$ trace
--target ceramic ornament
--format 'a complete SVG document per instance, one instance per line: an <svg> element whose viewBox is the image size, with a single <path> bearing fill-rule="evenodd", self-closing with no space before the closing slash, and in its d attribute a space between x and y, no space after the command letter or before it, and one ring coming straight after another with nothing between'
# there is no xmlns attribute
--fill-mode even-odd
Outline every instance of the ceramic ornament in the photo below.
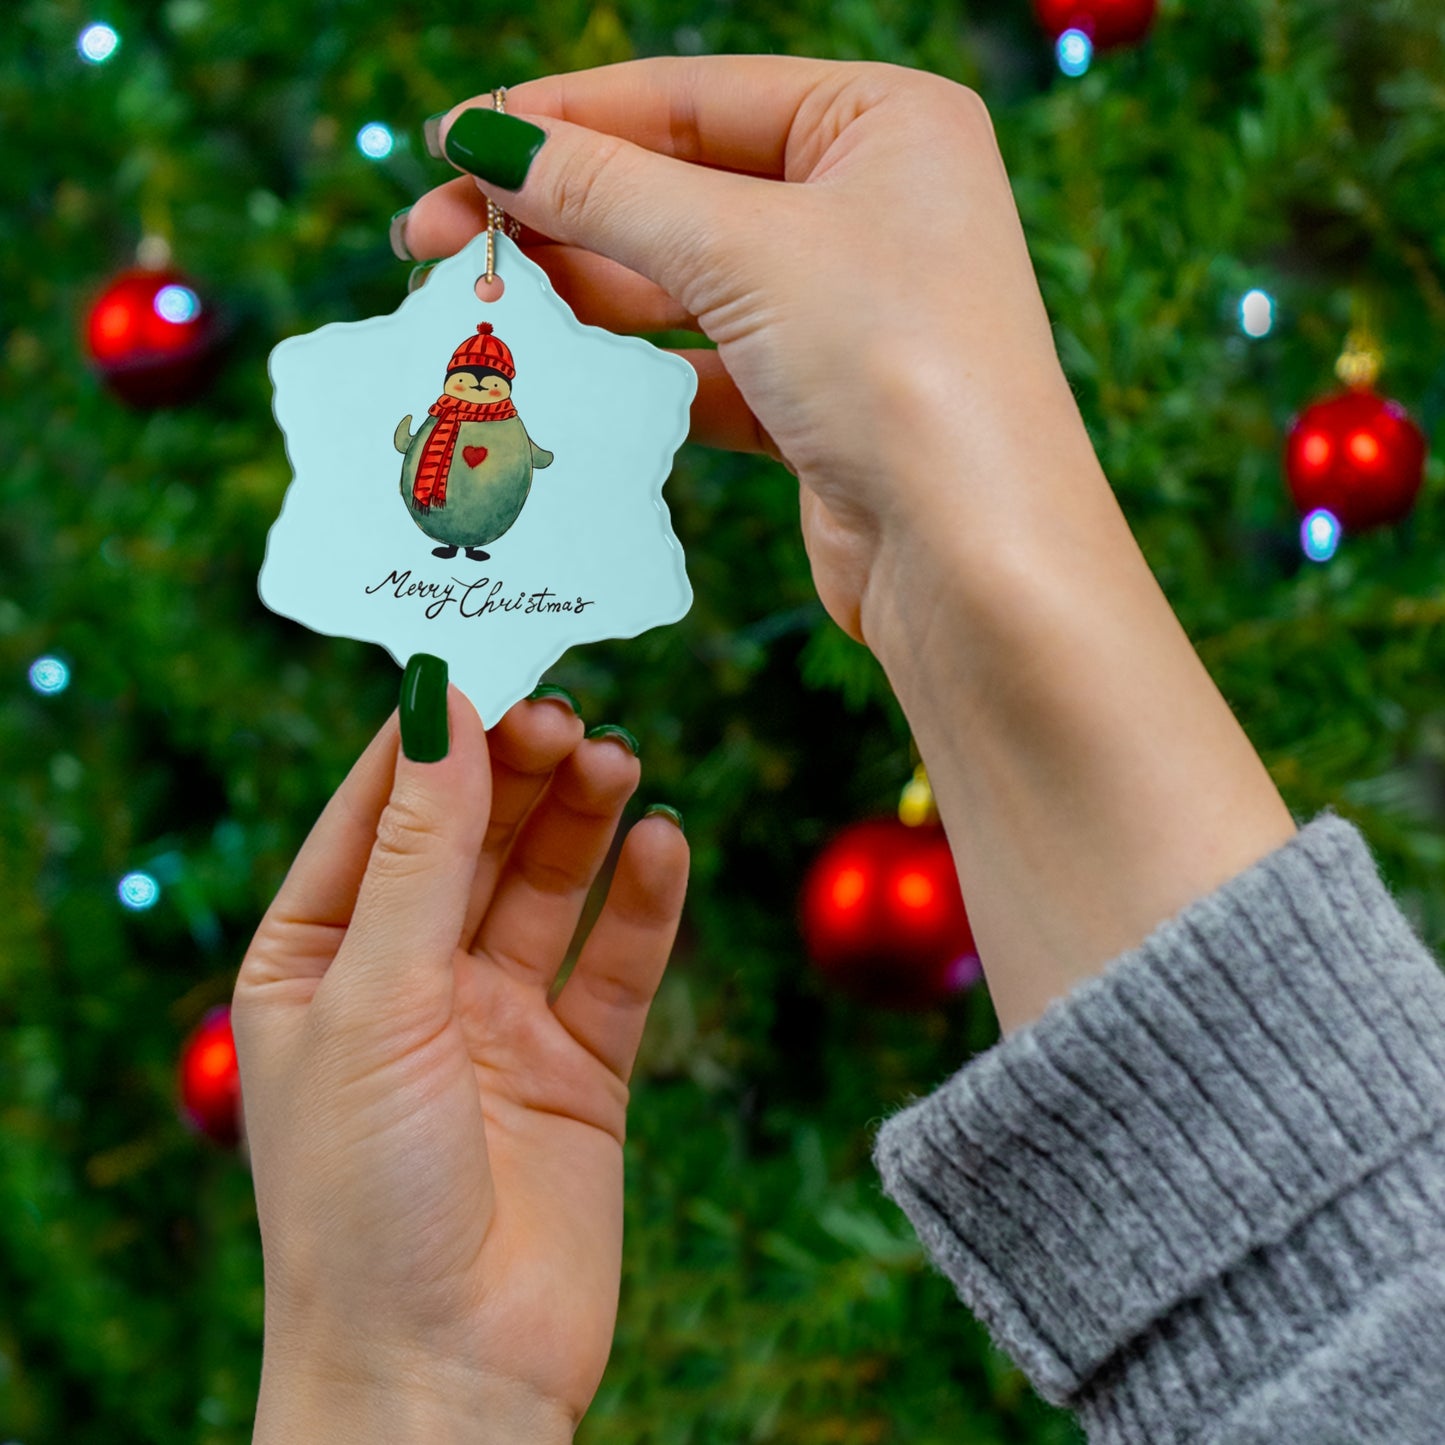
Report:
<svg viewBox="0 0 1445 1445"><path fill-rule="evenodd" d="M326 326L280 343L269 357L275 407L294 476L269 534L258 587L266 607L324 634L378 643L402 666L417 651L440 656L488 726L534 689L543 671L573 645L636 634L684 616L692 593L661 490L688 429L697 373L686 362L645 342L579 323L540 269L504 234L496 234L496 270L505 283L500 299L483 303L474 288L486 269L486 233L430 272L426 283L388 316Z"/></svg>

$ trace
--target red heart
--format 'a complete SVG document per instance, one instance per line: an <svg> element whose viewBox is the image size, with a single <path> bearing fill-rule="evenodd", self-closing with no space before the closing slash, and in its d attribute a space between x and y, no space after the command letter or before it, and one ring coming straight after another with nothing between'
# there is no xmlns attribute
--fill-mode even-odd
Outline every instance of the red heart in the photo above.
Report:
<svg viewBox="0 0 1445 1445"><path fill-rule="evenodd" d="M468 446L463 449L464 460L469 467L474 468L481 464L486 458L489 450L484 446Z"/></svg>

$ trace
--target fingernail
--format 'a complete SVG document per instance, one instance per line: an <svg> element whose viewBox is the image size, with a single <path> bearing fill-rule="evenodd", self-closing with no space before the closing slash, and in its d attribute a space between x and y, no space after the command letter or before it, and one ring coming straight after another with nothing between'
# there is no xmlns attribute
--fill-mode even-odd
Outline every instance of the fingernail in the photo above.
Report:
<svg viewBox="0 0 1445 1445"><path fill-rule="evenodd" d="M448 131L445 142L445 155L453 164L504 189L515 190L521 187L535 156L546 138L546 133L539 127L527 121L486 108L470 108L459 116Z"/></svg>
<svg viewBox="0 0 1445 1445"><path fill-rule="evenodd" d="M415 266L409 274L407 286L408 295L424 284L426 274L443 258L437 258L433 260L425 261Z"/></svg>
<svg viewBox="0 0 1445 1445"><path fill-rule="evenodd" d="M403 752L408 759L420 762L434 762L445 758L449 749L449 735L447 705L448 667L444 660L428 654L413 654L406 667L400 693L400 723Z"/></svg>
<svg viewBox="0 0 1445 1445"><path fill-rule="evenodd" d="M417 259L408 251L405 240L406 219L412 207L408 206L399 210L391 217L389 225L389 240L392 251L397 258L404 261L413 261Z"/></svg>
<svg viewBox="0 0 1445 1445"><path fill-rule="evenodd" d="M628 730L620 725L610 724L602 724L594 727L586 732L585 739L595 739L614 738L623 743L635 756L639 756L639 744L635 736Z"/></svg>
<svg viewBox="0 0 1445 1445"><path fill-rule="evenodd" d="M529 695L527 700L537 700L554 698L565 702L577 716L581 717L581 708L578 699L568 691L560 686L549 684L544 684L539 686Z"/></svg>
<svg viewBox="0 0 1445 1445"><path fill-rule="evenodd" d="M428 117L423 121L422 130L425 147L429 155L438 160L444 159L440 137L440 124L447 112L443 111Z"/></svg>
<svg viewBox="0 0 1445 1445"><path fill-rule="evenodd" d="M665 816L676 825L679 830L685 834L683 818L679 810L669 805L658 803L654 803L645 809L644 818L656 815Z"/></svg>

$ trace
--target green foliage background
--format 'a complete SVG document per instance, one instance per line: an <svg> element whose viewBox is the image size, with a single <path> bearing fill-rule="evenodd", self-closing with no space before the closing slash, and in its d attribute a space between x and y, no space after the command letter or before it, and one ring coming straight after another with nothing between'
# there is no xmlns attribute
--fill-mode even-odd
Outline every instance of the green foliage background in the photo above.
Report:
<svg viewBox="0 0 1445 1445"><path fill-rule="evenodd" d="M1445 15L1425 0L1173 0L1147 44L1064 80L1021 0L551 0L542 8L482 0L465 7L352 0L116 0L100 8L19 0L0 29L0 345L0 850L0 1436L33 1445L247 1441L262 1349L261 1262L249 1176L240 1160L190 1136L174 1115L176 1050L207 1007L227 1001L249 935L325 798L395 702L398 671L379 649L315 636L261 608L254 578L290 472L270 412L265 355L285 335L394 309L407 279L385 244L387 216L451 172L424 156L419 121L464 97L538 74L663 53L773 51L918 65L976 87L991 104L1065 363L1107 470L1153 569L1299 818L1330 804L1362 825L1427 942L1445 939L1440 462L1408 523L1347 542L1329 565L1303 564L1278 462L1290 413L1325 390L1357 298L1370 301L1388 353L1382 385L1434 431L1445 397L1439 340L1445 315ZM810 589L792 479L769 463L686 448L666 492L698 598L682 624L565 656L548 676L580 694L589 722L622 721L641 738L645 801L681 806L696 850L689 914L634 1077L621 1318L608 1376L579 1437L585 1442L984 1445L1078 1439L989 1345L879 1188L867 1152L882 1114L937 1085L997 1034L982 993L923 1015L885 1015L835 996L807 970L792 920L796 885L816 846L847 819L890 808L910 766L908 731L874 662L826 621ZM85 367L78 330L87 305L149 229L170 235L178 261L230 315L235 341L203 402L137 413L110 398ZM1234 309L1253 284L1279 298L1280 326L1259 343L1240 336ZM116 879L146 866L167 885L157 908L129 916L115 902ZM121 51L98 69L76 59L75 35L97 17L121 31ZM26 687L26 666L49 651L73 666L70 690L44 699ZM373 118L398 130L394 155L369 163L352 139Z"/></svg>

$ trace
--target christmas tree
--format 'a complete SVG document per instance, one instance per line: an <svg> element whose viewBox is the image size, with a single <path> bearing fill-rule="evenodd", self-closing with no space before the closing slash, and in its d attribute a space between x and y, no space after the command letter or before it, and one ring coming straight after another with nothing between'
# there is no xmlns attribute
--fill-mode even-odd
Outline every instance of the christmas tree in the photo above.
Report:
<svg viewBox="0 0 1445 1445"><path fill-rule="evenodd" d="M271 414L266 355L285 336L394 310L409 276L387 246L387 217L453 172L424 153L421 119L499 84L652 54L779 52L919 66L975 88L989 103L1063 359L1102 461L1151 567L1298 819L1331 805L1362 828L1426 943L1445 943L1445 715L1434 680L1445 659L1438 458L1406 519L1359 533L1302 520L1284 480L1284 442L1294 415L1332 390L1348 336L1383 360L1376 385L1432 437L1445 404L1445 135L1438 123L1445 34L1428 0L1165 2L1144 39L1095 49L1084 5L1067 30L1045 29L1022 0L682 4L669 0L441 8L207 0L82 6L19 0L0 40L3 520L0 524L0 1108L0 1437L30 1445L236 1445L249 1439L261 1361L262 1269L250 1180L243 1159L187 1130L176 1109L181 1040L230 993L245 944L324 801L397 700L398 670L379 648L316 635L265 610L255 578L290 472ZM681 624L566 654L546 676L579 696L588 722L621 722L639 737L645 780L630 817L656 799L681 808L695 852L688 913L631 1082L624 1275L616 1346L580 1441L979 1444L1076 1441L1073 1422L1039 1402L932 1268L868 1162L878 1119L934 1087L998 1036L981 988L919 1013L884 1009L841 993L808 964L795 917L809 862L846 823L891 810L914 765L907 726L873 658L829 623L811 588L792 478L768 461L686 447L665 490L697 599ZM189 397L137 394L95 367L97 300L137 259L167 271L171 325L207 324L185 366Z"/></svg>

